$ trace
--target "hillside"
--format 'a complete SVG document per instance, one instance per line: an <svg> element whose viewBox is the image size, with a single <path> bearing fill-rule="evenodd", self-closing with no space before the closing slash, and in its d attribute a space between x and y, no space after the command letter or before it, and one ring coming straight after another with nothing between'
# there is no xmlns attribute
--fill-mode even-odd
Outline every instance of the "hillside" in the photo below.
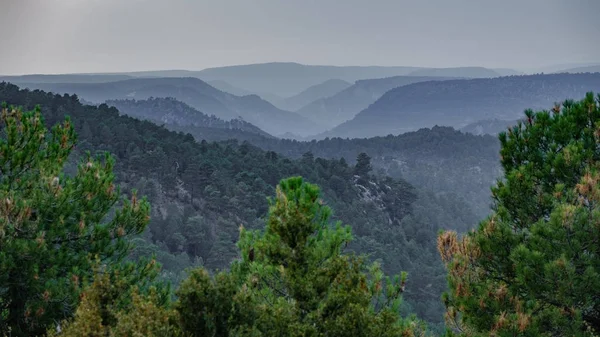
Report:
<svg viewBox="0 0 600 337"><path fill-rule="evenodd" d="M253 125L242 120L236 119L225 121L214 116L209 116L197 110L182 102L177 101L173 98L152 98L144 100L112 100L106 101L107 105L116 107L120 113L128 115L136 118L148 120L159 125L163 124L169 129L178 131L186 129L188 127L195 130L194 135L197 139L213 141L218 141L231 139L246 140L251 140L262 137L272 138L272 136Z"/></svg>
<svg viewBox="0 0 600 337"><path fill-rule="evenodd" d="M128 80L104 83L27 83L22 86L58 93L74 93L87 101L95 103L101 103L107 100L122 99L146 99L152 97L172 97L189 105L209 115L214 115L225 120L240 118L253 124L272 135L282 134L286 132L302 135L314 134L317 129L316 125L307 119L295 113L281 110L256 95L252 95L240 97L223 92L196 78L137 78Z"/></svg>
<svg viewBox="0 0 600 337"><path fill-rule="evenodd" d="M525 109L546 109L567 98L575 98L583 96L587 91L600 91L600 73L595 74L563 74L516 76L487 79L454 80L446 81L432 81L407 85L391 90L366 109L357 114L355 118L338 126L332 130L319 136L320 138L331 137L370 137L391 134L397 134L435 125L445 125L459 128L479 120L493 119L512 120L520 118Z"/></svg>
<svg viewBox="0 0 600 337"><path fill-rule="evenodd" d="M425 81L452 79L443 77L428 77L396 76L392 77L355 81L355 84L340 92L330 97L319 99L303 107L296 112L316 122L322 123L329 127L334 127L346 121L351 119L358 113L380 98L384 93L396 87L400 86Z"/></svg>
<svg viewBox="0 0 600 337"><path fill-rule="evenodd" d="M173 132L149 122L122 115L117 109L104 104L97 106L82 106L76 96L50 94L39 91L20 90L14 85L2 83L0 87L0 101L31 108L35 104L40 104L47 125L56 124L69 114L79 136L76 157L86 151L110 151L116 158L115 172L123 193L129 193L134 187L152 203L152 217L148 232L138 239L135 255L148 255L155 253L166 269L162 276L176 281L180 279L183 268L200 263L209 268L224 268L237 254L235 246L240 223L249 228L260 228L267 209L266 197L273 195L275 184L283 177L300 175L322 187L325 201L335 209L335 218L352 225L357 239L350 248L381 260L387 272L409 271L406 296L410 310L432 322L440 322L442 311L439 296L446 287L445 272L437 253L435 243L437 231L442 228L453 228L463 232L478 220L465 204L453 198L416 189L405 181L370 175L356 175L355 167L342 160L324 160L308 154L297 160L290 160L271 151L264 151L245 143L232 142L220 143L196 142L191 136Z"/></svg>
<svg viewBox="0 0 600 337"><path fill-rule="evenodd" d="M427 76L450 77L477 78L487 78L498 77L502 75L500 73L493 70L481 67L457 67L455 68L430 68L420 69L412 72L407 75L412 76Z"/></svg>
<svg viewBox="0 0 600 337"><path fill-rule="evenodd" d="M338 93L351 86L353 84L346 81L337 79L332 79L310 87L296 95L285 99L281 103L283 108L291 111L295 111L310 103L319 99L330 97Z"/></svg>
<svg viewBox="0 0 600 337"><path fill-rule="evenodd" d="M374 168L380 174L404 179L415 186L440 195L446 195L452 198L465 200L478 217L482 218L489 214L491 201L489 188L502 173L499 161L500 144L497 138L488 135L478 136L461 132L448 127L435 127L430 129L424 129L395 136L378 137L363 139L328 138L323 140L306 142L281 139L257 139L253 143L264 149L274 151L293 158L300 158L304 153L311 152L315 157L334 158L344 157L348 163L354 163L357 155L361 152L371 155Z"/></svg>

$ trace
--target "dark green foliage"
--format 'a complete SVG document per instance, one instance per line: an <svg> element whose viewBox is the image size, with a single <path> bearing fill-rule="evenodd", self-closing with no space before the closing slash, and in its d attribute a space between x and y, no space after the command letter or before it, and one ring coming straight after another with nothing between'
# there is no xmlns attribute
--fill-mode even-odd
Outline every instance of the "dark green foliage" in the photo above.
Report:
<svg viewBox="0 0 600 337"><path fill-rule="evenodd" d="M600 133L600 97L596 98L590 93L581 101L568 100L549 111L525 111L526 120L499 136L502 145L501 154L505 177L492 189L496 211L473 232L459 240L455 233L444 233L439 240L440 252L449 265L450 292L445 296L449 321L456 322L466 335L478 336L493 333L499 336L591 336L600 333L600 244L600 230L598 226L599 184L598 168Z"/></svg>
<svg viewBox="0 0 600 337"><path fill-rule="evenodd" d="M109 268L121 268L120 263L128 254L131 247L128 238L143 232L149 220L149 205L145 199L138 199L135 194L130 200L122 199L113 174L114 159L107 154L103 160L97 160L88 155L80 162L74 175L66 175L63 170L76 140L72 121L68 118L52 128L52 132L48 135L40 109L23 113L20 109L2 109L1 122L0 157L0 333L12 336L29 336L43 333L48 325L72 315L78 302L81 285L88 281L92 273L93 258L97 258Z"/></svg>
<svg viewBox="0 0 600 337"><path fill-rule="evenodd" d="M351 239L351 229L338 223L334 224L328 223L331 212L328 206L323 205L318 187L307 183L296 177L281 181L270 206L268 219L264 231L248 231L241 227L240 244L242 259L234 262L230 272L218 274L213 280L204 270L195 270L183 284L178 294L180 299L177 305L183 330L197 336L391 336L419 335L423 333L421 325L411 319L402 319L399 315L400 295L404 291L406 275L384 278L382 272L377 264L369 266L363 259L354 255L346 255L341 252Z"/></svg>

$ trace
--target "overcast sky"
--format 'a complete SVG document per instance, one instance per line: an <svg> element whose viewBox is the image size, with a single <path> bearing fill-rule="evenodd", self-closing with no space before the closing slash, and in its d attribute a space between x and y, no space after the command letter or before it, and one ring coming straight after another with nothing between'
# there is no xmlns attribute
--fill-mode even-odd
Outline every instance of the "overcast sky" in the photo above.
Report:
<svg viewBox="0 0 600 337"><path fill-rule="evenodd" d="M0 74L97 72L172 69L186 69L197 70L213 66L279 61L291 61L309 64L358 65L400 65L442 67L474 65L492 67L532 68L555 64L570 63L600 62L600 0L274 0L0 0Z"/></svg>

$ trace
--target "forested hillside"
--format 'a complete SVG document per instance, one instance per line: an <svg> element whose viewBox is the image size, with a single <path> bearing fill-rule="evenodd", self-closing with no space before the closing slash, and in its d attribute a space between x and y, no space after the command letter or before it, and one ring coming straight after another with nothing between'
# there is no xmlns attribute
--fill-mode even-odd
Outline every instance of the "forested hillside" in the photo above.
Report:
<svg viewBox="0 0 600 337"><path fill-rule="evenodd" d="M441 125L459 128L475 121L490 119L515 120L521 117L524 109L547 109L555 103L568 98L574 99L583 95L588 91L600 91L600 73L593 74L562 74L514 76L484 79L476 79L426 82L406 85L389 91L376 102L361 112L352 120L338 126L319 137L369 137L403 133L425 127Z"/></svg>
<svg viewBox="0 0 600 337"><path fill-rule="evenodd" d="M148 120L160 125L165 124L177 128L183 128L187 126L193 126L199 138L209 140L220 140L237 139L241 141L255 139L261 139L262 137L273 138L273 137L259 128L249 123L239 119L234 119L227 121L218 118L213 115L209 116L193 108L188 105L173 98L151 98L146 100L110 100L105 102L110 106L114 106L122 113L136 118Z"/></svg>
<svg viewBox="0 0 600 337"><path fill-rule="evenodd" d="M489 212L490 200L489 187L502 174L498 154L500 144L496 138L488 135L478 136L461 132L448 127L434 127L396 136L376 137L365 139L328 138L323 140L306 142L281 139L255 139L254 143L263 149L275 151L289 157L296 158L307 152L313 153L315 157L334 158L344 157L349 163L354 163L358 153L365 152L372 156L372 162L375 170L381 174L404 179L416 186L436 193L464 199L479 217L485 217Z"/></svg>
<svg viewBox="0 0 600 337"><path fill-rule="evenodd" d="M473 226L478 219L467 206L451 197L416 189L406 182L372 175L369 156L361 155L356 166L350 165L343 159L321 159L308 154L297 160L290 160L272 151L264 151L248 144L196 142L192 136L173 132L148 122L121 115L117 109L106 106L82 106L75 96L55 95L38 91L19 90L15 85L3 83L0 87L0 101L27 107L40 103L47 125L53 125L69 114L79 135L76 157L86 151L108 151L116 157L115 169L118 181L126 193L134 188L148 196L152 206L152 217L149 228L139 240L136 255L156 253L168 272L162 276L175 280L180 279L182 269L193 264L202 264L209 268L225 268L238 253L234 245L240 224L248 228L260 228L267 210L266 197L273 195L275 184L283 177L298 175L322 186L325 202L335 210L334 218L352 225L357 238L349 248L381 260L386 272L409 271L406 294L409 310L432 322L440 322L442 309L438 299L446 286L444 269L434 247L438 229L447 228L463 231Z"/></svg>
<svg viewBox="0 0 600 337"><path fill-rule="evenodd" d="M208 115L214 115L225 120L240 118L257 126L272 135L277 135L289 132L300 135L313 134L317 132L316 125L307 119L295 113L278 109L268 102L255 95L240 97L223 92L196 78L138 78L127 80L103 83L26 83L21 86L33 89L39 89L60 94L76 94L87 101L95 103L102 103L107 100L122 99L136 99L141 100L153 97L172 97L189 105Z"/></svg>

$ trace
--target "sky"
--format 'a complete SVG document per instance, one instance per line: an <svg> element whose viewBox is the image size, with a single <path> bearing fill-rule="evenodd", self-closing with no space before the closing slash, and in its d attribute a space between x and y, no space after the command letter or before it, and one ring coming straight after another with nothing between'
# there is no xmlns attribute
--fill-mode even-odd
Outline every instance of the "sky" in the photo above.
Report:
<svg viewBox="0 0 600 337"><path fill-rule="evenodd" d="M600 0L0 0L0 74L110 72L173 69L199 70L209 67L277 61L327 65L386 65L435 67L480 66L499 68L531 69L557 64L600 62Z"/></svg>

